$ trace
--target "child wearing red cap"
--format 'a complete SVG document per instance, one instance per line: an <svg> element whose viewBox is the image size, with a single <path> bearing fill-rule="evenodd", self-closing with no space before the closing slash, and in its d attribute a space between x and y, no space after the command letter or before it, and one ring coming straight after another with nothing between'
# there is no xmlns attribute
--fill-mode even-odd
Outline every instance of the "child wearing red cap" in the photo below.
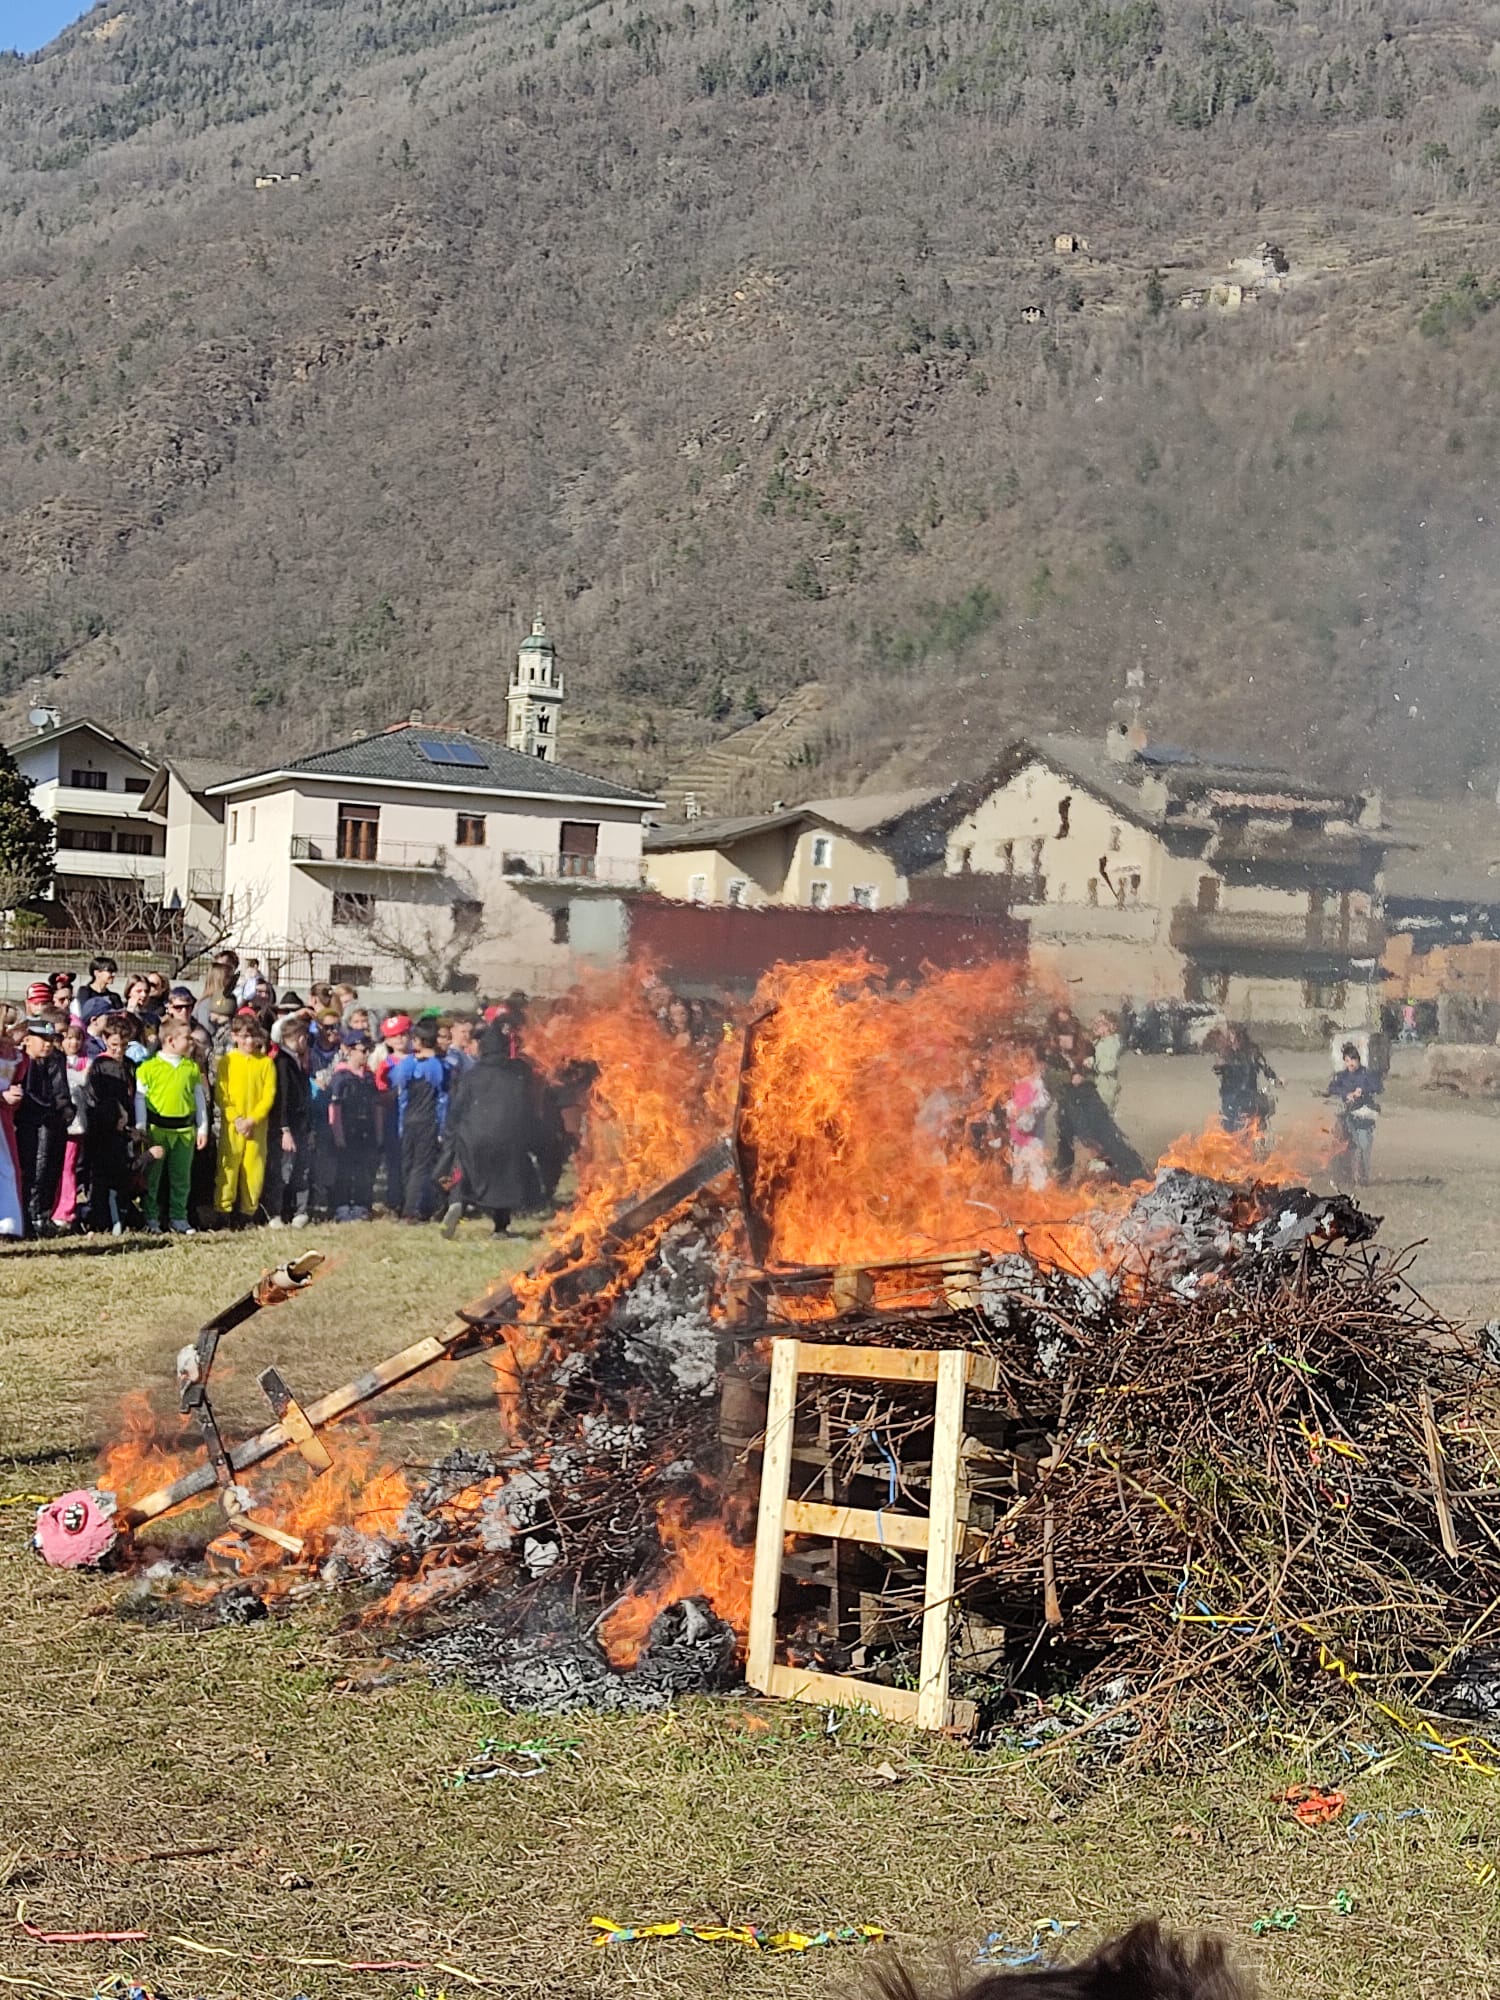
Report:
<svg viewBox="0 0 1500 2000"><path fill-rule="evenodd" d="M392 1093L391 1068L410 1050L411 1020L407 1014L396 1013L386 1017L381 1024L382 1045L371 1066L377 1089L382 1095L382 1148L385 1164L385 1203L387 1211L393 1215L401 1213L403 1197L402 1150L396 1101Z"/></svg>

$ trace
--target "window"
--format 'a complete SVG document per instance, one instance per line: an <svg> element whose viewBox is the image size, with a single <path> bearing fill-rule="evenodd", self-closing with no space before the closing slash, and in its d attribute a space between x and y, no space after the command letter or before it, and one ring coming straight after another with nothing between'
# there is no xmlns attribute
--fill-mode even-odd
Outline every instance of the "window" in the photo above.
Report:
<svg viewBox="0 0 1500 2000"><path fill-rule="evenodd" d="M238 810L231 810L229 817L229 844L236 844L238 840L239 816Z"/></svg>
<svg viewBox="0 0 1500 2000"><path fill-rule="evenodd" d="M486 816L459 812L456 817L456 845L461 848L476 848L485 846Z"/></svg>
<svg viewBox="0 0 1500 2000"><path fill-rule="evenodd" d="M731 907L741 907L745 905L748 888L747 878L732 878L727 884L727 901Z"/></svg>
<svg viewBox="0 0 1500 2000"><path fill-rule="evenodd" d="M1086 884L1086 902L1091 907L1098 907L1099 877L1089 877Z"/></svg>
<svg viewBox="0 0 1500 2000"><path fill-rule="evenodd" d="M1035 838L1030 841L1030 868L1033 873L1039 872L1042 865L1044 846L1044 840L1040 838Z"/></svg>
<svg viewBox="0 0 1500 2000"><path fill-rule="evenodd" d="M1121 830L1118 825L1111 825L1109 833L1108 848L1109 853L1118 853L1121 848Z"/></svg>
<svg viewBox="0 0 1500 2000"><path fill-rule="evenodd" d="M1308 979L1303 982L1303 1005L1310 1010L1322 1012L1337 1011L1345 1006L1347 999L1347 988L1345 982Z"/></svg>
<svg viewBox="0 0 1500 2000"><path fill-rule="evenodd" d="M596 873L596 861L599 831L599 823L562 822L560 829L559 873L566 877L593 877Z"/></svg>
<svg viewBox="0 0 1500 2000"><path fill-rule="evenodd" d="M252 804L248 812L248 818L247 841L254 842L256 831L257 807Z"/></svg>
<svg viewBox="0 0 1500 2000"><path fill-rule="evenodd" d="M1197 889L1197 913L1205 915L1215 913L1220 909L1220 880L1214 876L1204 876L1199 878Z"/></svg>
<svg viewBox="0 0 1500 2000"><path fill-rule="evenodd" d="M121 830L117 836L117 851L126 854L150 856L153 852L152 836L149 831Z"/></svg>
<svg viewBox="0 0 1500 2000"><path fill-rule="evenodd" d="M872 884L854 884L851 891L851 900L855 907L872 910L878 906L878 887Z"/></svg>
<svg viewBox="0 0 1500 2000"><path fill-rule="evenodd" d="M93 852L111 852L113 845L113 835L106 829L87 829L59 828L57 835L57 847L61 850Z"/></svg>
<svg viewBox="0 0 1500 2000"><path fill-rule="evenodd" d="M484 913L484 903L477 899L466 898L453 900L449 908L455 936L471 936L479 929Z"/></svg>
<svg viewBox="0 0 1500 2000"><path fill-rule="evenodd" d="M973 850L971 845L966 845L958 850L958 872L968 875L972 870L972 862Z"/></svg>
<svg viewBox="0 0 1500 2000"><path fill-rule="evenodd" d="M376 898L371 892L335 890L332 899L332 923L337 928L367 928L374 920Z"/></svg>
<svg viewBox="0 0 1500 2000"><path fill-rule="evenodd" d="M102 771L74 769L70 774L69 782L71 787L78 789L101 790L107 789L107 774Z"/></svg>
<svg viewBox="0 0 1500 2000"><path fill-rule="evenodd" d="M1007 838L1000 846L1000 853L1002 872L1008 875L1014 873L1015 861L1015 841Z"/></svg>
<svg viewBox="0 0 1500 2000"><path fill-rule="evenodd" d="M1058 815L1057 840L1063 840L1069 836L1071 812L1073 801L1071 795L1062 797L1058 803Z"/></svg>
<svg viewBox="0 0 1500 2000"><path fill-rule="evenodd" d="M129 794L142 795L148 790L150 781L143 777L126 777L123 782L123 790Z"/></svg>
<svg viewBox="0 0 1500 2000"><path fill-rule="evenodd" d="M826 834L818 834L813 837L811 860L814 867L822 868L831 866L833 858L833 838Z"/></svg>
<svg viewBox="0 0 1500 2000"><path fill-rule="evenodd" d="M1123 900L1134 903L1139 901L1141 878L1139 872L1131 872L1123 878Z"/></svg>
<svg viewBox="0 0 1500 2000"><path fill-rule="evenodd" d="M688 886L688 897L690 901L701 904L707 902L707 874L695 874L689 877Z"/></svg>
<svg viewBox="0 0 1500 2000"><path fill-rule="evenodd" d="M570 942L570 930L571 910L569 906L563 905L554 909L551 914L552 926L552 941L554 945L565 946Z"/></svg>
<svg viewBox="0 0 1500 2000"><path fill-rule="evenodd" d="M359 988L372 982L374 969L371 963L330 963L329 980L330 984L345 984Z"/></svg>
<svg viewBox="0 0 1500 2000"><path fill-rule="evenodd" d="M535 719L535 724L538 734L546 734L550 732L551 715L546 709L537 712Z"/></svg>
<svg viewBox="0 0 1500 2000"><path fill-rule="evenodd" d="M831 903L831 884L825 880L818 880L811 883L810 898L811 907L818 909L828 909Z"/></svg>
<svg viewBox="0 0 1500 2000"><path fill-rule="evenodd" d="M337 809L337 858L346 861L374 861L377 857L379 825L379 807L340 803Z"/></svg>

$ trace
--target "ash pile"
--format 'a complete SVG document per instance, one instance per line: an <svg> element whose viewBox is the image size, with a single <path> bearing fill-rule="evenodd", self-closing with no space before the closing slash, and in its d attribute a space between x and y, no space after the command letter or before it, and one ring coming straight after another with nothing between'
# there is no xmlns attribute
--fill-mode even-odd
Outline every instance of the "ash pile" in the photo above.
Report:
<svg viewBox="0 0 1500 2000"><path fill-rule="evenodd" d="M819 1341L972 1350L993 1359L999 1387L968 1396L955 1684L993 1718L1060 1684L1105 1703L1130 1695L1132 1738L1193 1697L1302 1701L1328 1693L1342 1661L1371 1686L1462 1690L1466 1641L1500 1597L1500 1467L1485 1437L1496 1399L1496 1369L1460 1330L1432 1312L1408 1282L1409 1258L1376 1245L1377 1222L1346 1199L1281 1187L1233 1186L1167 1169L1122 1212L1095 1218L1096 1256L1078 1248L1041 1259L1036 1230L1022 1253L996 1258L923 1300L917 1264L904 1273L910 1304L860 1303L819 1323ZM906 1683L915 1662L923 1595L920 1563L894 1549L839 1544L829 1556L805 1549L780 1615L781 1657ZM804 1381L795 1430L793 1496L859 1509L923 1506L932 1454L932 1408L902 1388ZM815 1303L824 1274L768 1274L745 1340Z"/></svg>
<svg viewBox="0 0 1500 2000"><path fill-rule="evenodd" d="M661 1236L644 1268L584 1344L550 1348L519 1373L509 1422L523 1442L497 1455L457 1451L427 1468L388 1533L340 1529L319 1571L323 1584L375 1586L383 1595L363 1613L363 1623L384 1629L391 1652L527 1711L556 1714L578 1707L626 1711L662 1707L681 1694L721 1690L739 1681L737 1631L691 1591L691 1576L674 1553L706 1540L719 1545L731 1571L750 1561L720 1517L723 1491L718 1405L720 1335L709 1310L716 1272L711 1243L723 1220L716 1204L699 1202Z"/></svg>

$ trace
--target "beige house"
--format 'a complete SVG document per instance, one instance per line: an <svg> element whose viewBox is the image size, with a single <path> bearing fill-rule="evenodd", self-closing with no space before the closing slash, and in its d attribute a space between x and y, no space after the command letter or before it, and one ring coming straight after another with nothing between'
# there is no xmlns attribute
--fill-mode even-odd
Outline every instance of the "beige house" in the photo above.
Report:
<svg viewBox="0 0 1500 2000"><path fill-rule="evenodd" d="M659 803L640 793L472 733L418 724L405 725L207 788L223 812L223 893L240 950L254 952L283 983L325 976L373 986L441 985L450 970L461 988L549 990L567 984L571 968L567 911L518 893L519 885L553 879L615 891L641 882L643 815Z"/></svg>
<svg viewBox="0 0 1500 2000"><path fill-rule="evenodd" d="M656 827L646 837L644 856L647 887L674 900L748 907L777 904L887 908L907 901L907 866L901 847L907 827L940 795L929 790L849 799L825 799L744 819L694 820L682 826Z"/></svg>
<svg viewBox="0 0 1500 2000"><path fill-rule="evenodd" d="M1382 922L1382 864L1394 836L1381 830L1379 798L1340 795L1263 764L1149 744L1137 726L1118 720L1103 740L1044 734L1014 743L984 777L951 798L944 867L948 877L1001 877L1042 956L1052 955L1082 1001L1180 998L1210 1002L1237 1019L1302 1026L1327 1016L1342 1026L1363 1026L1378 1009Z"/></svg>

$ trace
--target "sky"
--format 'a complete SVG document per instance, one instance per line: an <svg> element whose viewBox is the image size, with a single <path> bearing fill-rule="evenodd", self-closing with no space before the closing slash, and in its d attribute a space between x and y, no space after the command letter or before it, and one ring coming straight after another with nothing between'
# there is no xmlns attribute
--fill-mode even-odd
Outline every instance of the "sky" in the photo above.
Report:
<svg viewBox="0 0 1500 2000"><path fill-rule="evenodd" d="M0 48L14 48L29 54L50 41L60 30L85 12L92 0L0 0Z"/></svg>

